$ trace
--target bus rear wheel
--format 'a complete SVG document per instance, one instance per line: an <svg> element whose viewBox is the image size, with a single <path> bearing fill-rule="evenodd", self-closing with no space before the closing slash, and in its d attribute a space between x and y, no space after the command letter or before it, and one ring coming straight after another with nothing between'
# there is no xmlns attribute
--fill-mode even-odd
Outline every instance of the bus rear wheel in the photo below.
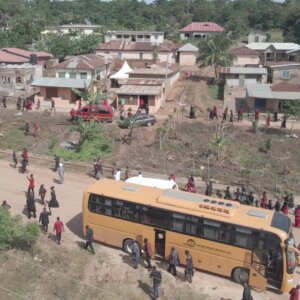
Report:
<svg viewBox="0 0 300 300"><path fill-rule="evenodd" d="M132 252L132 246L134 241L131 239L126 239L123 243L123 249L127 254L131 254Z"/></svg>
<svg viewBox="0 0 300 300"><path fill-rule="evenodd" d="M232 276L235 282L239 283L240 284L248 283L249 279L249 271L247 269L243 268L236 268L233 272Z"/></svg>

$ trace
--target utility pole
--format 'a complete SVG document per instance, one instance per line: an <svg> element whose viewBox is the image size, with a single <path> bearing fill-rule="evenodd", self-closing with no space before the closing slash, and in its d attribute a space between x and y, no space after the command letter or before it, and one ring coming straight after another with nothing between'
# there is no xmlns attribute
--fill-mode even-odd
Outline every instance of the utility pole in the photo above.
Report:
<svg viewBox="0 0 300 300"><path fill-rule="evenodd" d="M169 57L170 53L167 54L167 59L165 71L165 85L164 90L163 105L165 105L167 92L168 84L167 82L168 78L168 71L169 61Z"/></svg>

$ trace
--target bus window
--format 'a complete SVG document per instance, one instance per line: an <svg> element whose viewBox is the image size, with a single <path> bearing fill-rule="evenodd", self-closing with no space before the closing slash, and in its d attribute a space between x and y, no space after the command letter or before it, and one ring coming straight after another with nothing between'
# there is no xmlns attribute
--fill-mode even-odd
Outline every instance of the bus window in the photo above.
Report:
<svg viewBox="0 0 300 300"><path fill-rule="evenodd" d="M231 238L232 226L230 225L221 224L220 231L220 241L227 243L230 243L231 242Z"/></svg>
<svg viewBox="0 0 300 300"><path fill-rule="evenodd" d="M198 219L197 217L187 216L186 217L186 226L185 231L187 234L196 235L197 235Z"/></svg>
<svg viewBox="0 0 300 300"><path fill-rule="evenodd" d="M92 195L94 194L90 195L89 204L89 209L90 211L98 214L102 214L111 216L111 214L112 200L99 195Z"/></svg>
<svg viewBox="0 0 300 300"><path fill-rule="evenodd" d="M131 220L137 222L139 221L139 205L134 204L130 203L124 202L121 211L121 217L124 219Z"/></svg>
<svg viewBox="0 0 300 300"><path fill-rule="evenodd" d="M251 230L244 228L240 227L236 227L235 230L235 235L234 244L237 244L235 245L240 246L246 248L251 248L252 239L251 238Z"/></svg>
<svg viewBox="0 0 300 300"><path fill-rule="evenodd" d="M172 214L173 220L172 229L175 231L184 232L184 226L185 218L183 214L175 213Z"/></svg>
<svg viewBox="0 0 300 300"><path fill-rule="evenodd" d="M209 239L216 240L220 239L219 238L219 233L220 223L215 221L204 219L203 222L203 236Z"/></svg>
<svg viewBox="0 0 300 300"><path fill-rule="evenodd" d="M152 207L143 206L142 209L143 214L142 217L142 222L146 224L163 228L169 229L170 223L170 213L163 211L163 210L151 208Z"/></svg>

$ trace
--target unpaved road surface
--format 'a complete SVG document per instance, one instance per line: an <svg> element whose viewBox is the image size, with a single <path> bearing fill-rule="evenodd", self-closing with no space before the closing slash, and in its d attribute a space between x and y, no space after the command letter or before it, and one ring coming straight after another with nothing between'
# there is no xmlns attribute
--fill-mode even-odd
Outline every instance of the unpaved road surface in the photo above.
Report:
<svg viewBox="0 0 300 300"><path fill-rule="evenodd" d="M57 197L60 204L59 208L52 209L53 214L50 218L50 228L51 230L56 216L60 216L66 225L65 227L66 231L63 235L62 246L71 249L78 248L78 242L82 241L81 206L83 192L88 186L94 182L94 179L88 177L84 174L76 173L72 173L66 169L65 174L65 184L61 185L56 183L58 178L57 174L49 168L30 165L29 168L30 173L33 173L36 180L36 186L35 193L37 198L39 184L45 184L47 191L46 200L50 199L50 186L54 185L56 190ZM240 300L242 295L242 287L229 279L220 277L197 271L194 277L192 286L183 281L183 269L179 267L179 275L176 279L163 270L163 282L161 288L161 299L174 299L174 293L171 298L169 291L178 288L178 290L193 290L196 294L209 294L209 299L222 300ZM124 263L124 253L120 250L96 243L95 247L96 252L103 251L107 254L107 262L113 266L111 269L106 266L105 272L111 272L110 277L117 281L119 277L125 283L129 275L129 282L134 282L133 286L137 291L137 295L136 299L150 299L149 293L142 292L143 288L138 283L141 278L146 281L152 287L148 272L143 267L136 271L128 263ZM1 202L6 199L12 207L10 212L17 213L27 212L24 210L25 200L25 192L27 189L28 183L26 178L28 174L21 174L15 169L11 167L8 161L0 160L0 178ZM279 295L269 291L252 291L254 300L276 300L289 298L288 294ZM300 240L300 231L296 229L295 234L298 243ZM38 215L42 209L42 204L36 203ZM160 268L166 269L166 263L158 263ZM295 284L299 281L299 269L296 275ZM101 258L96 255L90 257L96 261ZM176 299L186 299L180 296ZM23 213L25 221L27 216ZM201 296L199 298L195 297L194 299L202 299ZM50 239L48 243L53 243Z"/></svg>

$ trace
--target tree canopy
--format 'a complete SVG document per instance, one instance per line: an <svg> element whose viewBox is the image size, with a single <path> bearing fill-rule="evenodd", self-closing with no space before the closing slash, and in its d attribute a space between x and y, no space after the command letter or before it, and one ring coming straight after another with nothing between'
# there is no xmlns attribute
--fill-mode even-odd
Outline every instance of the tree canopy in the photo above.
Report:
<svg viewBox="0 0 300 300"><path fill-rule="evenodd" d="M113 30L155 30L164 31L168 39L176 39L178 35L178 30L193 21L211 21L225 27L227 31L231 31L232 37L239 38L253 30L259 29L263 30L282 29L287 41L300 42L300 20L300 0L287 0L283 3L275 2L271 0L179 0L156 0L149 4L144 1L132 0L114 0L110 1L88 0L61 1L41 0L0 0L0 40L0 47L13 46L26 47L33 43L40 42L41 37L40 33L45 27L88 22L101 25L104 33L106 29Z"/></svg>

